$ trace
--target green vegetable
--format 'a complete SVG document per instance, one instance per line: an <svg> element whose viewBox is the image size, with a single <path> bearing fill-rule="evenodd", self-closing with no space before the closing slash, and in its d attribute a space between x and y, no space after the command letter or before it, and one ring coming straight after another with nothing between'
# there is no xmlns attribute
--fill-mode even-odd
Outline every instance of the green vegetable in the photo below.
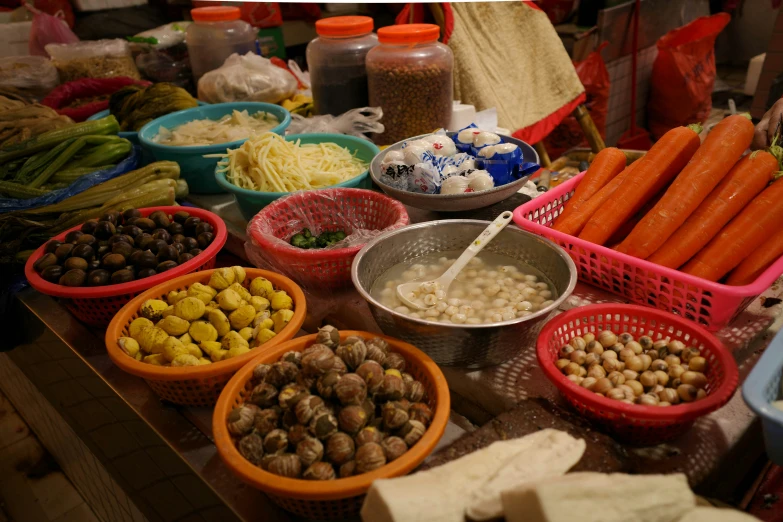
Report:
<svg viewBox="0 0 783 522"><path fill-rule="evenodd" d="M50 191L29 187L16 183L4 181L0 181L0 193L12 198L23 199L28 199L38 197L46 194Z"/></svg>
<svg viewBox="0 0 783 522"><path fill-rule="evenodd" d="M50 180L51 183L64 183L69 184L75 181L84 175L103 170L113 169L117 165L112 164L108 165L103 165L95 167L87 167L65 170L61 170L54 175Z"/></svg>
<svg viewBox="0 0 783 522"><path fill-rule="evenodd" d="M114 116L110 115L102 119L80 123L67 127L46 132L15 145L8 147L0 148L0 164L4 164L12 160L34 154L54 147L64 141L71 139L94 135L101 135L116 134L119 130L119 124Z"/></svg>
<svg viewBox="0 0 783 522"><path fill-rule="evenodd" d="M306 228L294 235L290 240L291 245L303 249L326 248L346 238L346 234L342 231L328 232L324 232L317 236L313 236L310 230Z"/></svg>
<svg viewBox="0 0 783 522"><path fill-rule="evenodd" d="M93 148L89 154L79 159L72 161L66 165L65 169L69 170L88 167L96 167L100 165L116 163L120 161L129 155L132 149L132 144L128 140L119 138Z"/></svg>

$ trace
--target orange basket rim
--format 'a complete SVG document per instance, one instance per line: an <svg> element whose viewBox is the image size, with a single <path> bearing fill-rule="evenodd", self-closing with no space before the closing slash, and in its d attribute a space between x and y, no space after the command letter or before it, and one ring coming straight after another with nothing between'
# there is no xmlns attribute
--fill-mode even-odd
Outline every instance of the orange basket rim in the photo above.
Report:
<svg viewBox="0 0 783 522"><path fill-rule="evenodd" d="M287 351L302 351L317 338L317 333L289 340L266 352L258 355L239 370L225 386L218 399L213 412L213 437L219 455L228 468L245 482L266 493L283 497L308 501L340 500L365 494L374 480L405 475L417 467L434 449L444 433L450 417L450 394L445 376L435 362L423 352L412 345L388 336L362 331L340 330L341 340L351 335L366 338L383 338L408 361L413 361L435 388L433 419L422 438L402 456L374 471L356 476L327 481L313 481L283 477L268 472L248 462L236 448L226 426L226 420L233 407L234 398L240 394L258 364L275 362Z"/></svg>
<svg viewBox="0 0 783 522"><path fill-rule="evenodd" d="M35 250L26 263L24 269L26 279L34 289L44 294L57 297L76 299L98 299L114 297L144 291L169 281L171 277L178 277L189 273L197 269L216 256L226 243L228 236L226 224L220 217L210 211L195 207L181 206L158 206L138 209L144 217L158 210L171 214L184 210L193 216L202 219L207 218L215 231L215 239L198 256L167 271L149 277L120 284L91 287L69 287L46 281L34 270L33 265L43 254L47 243L52 240L63 240L68 233L81 229L82 223L71 228L52 238Z"/></svg>
<svg viewBox="0 0 783 522"><path fill-rule="evenodd" d="M124 371L145 379L160 381L177 381L189 379L202 379L234 372L259 354L256 350L272 348L291 339L300 329L306 316L306 303L304 294L300 287L290 279L280 274L256 268L245 268L246 278L264 277L273 283L278 289L285 290L291 297L294 303L294 315L287 325L275 336L260 347L252 349L249 353L240 356L206 365L187 367L163 367L137 361L122 351L118 344L118 340L122 335L122 330L146 299L157 298L171 290L198 282L206 284L215 269L206 270L180 276L143 292L127 303L114 317L106 330L105 341L108 354L114 363Z"/></svg>
<svg viewBox="0 0 783 522"><path fill-rule="evenodd" d="M739 375L736 363L732 355L714 335L696 323L667 312L638 305L611 303L601 303L573 308L550 319L541 331L537 340L536 351L538 363L548 380L570 399L580 402L596 410L618 415L630 420L666 422L676 423L689 422L720 408L728 402L734 394L738 385ZM620 314L661 321L674 325L684 333L691 331L704 339L704 343L715 357L718 364L724 371L724 378L715 391L702 400L684 404L673 405L665 408L625 403L600 396L570 381L558 370L551 359L548 345L558 327L564 326L586 314L599 315ZM590 324L579 325L583 328ZM672 334L671 339L678 338ZM622 318L619 322L625 322Z"/></svg>

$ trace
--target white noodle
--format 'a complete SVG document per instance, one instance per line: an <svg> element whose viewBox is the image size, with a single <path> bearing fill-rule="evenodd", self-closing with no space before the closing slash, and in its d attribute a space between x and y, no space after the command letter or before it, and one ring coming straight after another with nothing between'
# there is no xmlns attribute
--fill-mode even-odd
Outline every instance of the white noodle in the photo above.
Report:
<svg viewBox="0 0 783 522"><path fill-rule="evenodd" d="M241 188L264 192L290 192L302 190L323 188L341 183L356 177L367 170L367 163L355 157L349 150L334 143L308 144L286 141L283 137L273 133L265 133L250 138L238 149L228 150L220 164L220 170L225 173L228 181Z"/></svg>
<svg viewBox="0 0 783 522"><path fill-rule="evenodd" d="M261 111L250 116L246 110L240 111L234 110L231 115L227 115L218 120L194 120L178 126L170 130L160 126L159 132L152 140L157 143L173 146L195 146L219 144L243 139L266 132L279 124L277 117L272 114Z"/></svg>

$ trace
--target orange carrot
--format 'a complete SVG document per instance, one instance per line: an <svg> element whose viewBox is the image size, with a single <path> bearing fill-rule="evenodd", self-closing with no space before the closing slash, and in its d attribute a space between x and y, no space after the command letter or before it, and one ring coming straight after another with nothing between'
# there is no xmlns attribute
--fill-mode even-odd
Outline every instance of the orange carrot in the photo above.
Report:
<svg viewBox="0 0 783 522"><path fill-rule="evenodd" d="M581 205L568 216L564 219L558 218L553 225L552 229L571 235L577 235L592 216L599 212L601 208L610 198L623 181L639 164L639 159L629 166L588 200Z"/></svg>
<svg viewBox="0 0 783 522"><path fill-rule="evenodd" d="M620 244L632 231L634 228L657 203L664 195L666 188L665 188L655 196L647 203L633 216L627 221L620 226L620 227L607 242L608 245L613 245L612 249L619 251Z"/></svg>
<svg viewBox="0 0 783 522"><path fill-rule="evenodd" d="M737 266L753 252L761 247L773 231L778 230L783 218L783 206L780 202L783 198L783 181L775 181L755 198L705 247L681 269L685 273L716 282Z"/></svg>
<svg viewBox="0 0 783 522"><path fill-rule="evenodd" d="M677 268L683 265L700 250L757 195L767 186L778 167L776 158L767 152L759 151L746 156L740 160L686 221L657 251L647 258L651 262L671 268Z"/></svg>
<svg viewBox="0 0 783 522"><path fill-rule="evenodd" d="M562 220L576 210L619 174L626 168L626 157L624 153L617 148L607 147L600 151L595 157L575 191L574 195L568 201L563 212L558 219Z"/></svg>
<svg viewBox="0 0 783 522"><path fill-rule="evenodd" d="M643 157L636 161L640 165L621 184L601 211L592 216L578 237L587 241L602 245L632 216L652 197L656 194L682 170L697 150L700 144L699 135L701 128L700 124L687 127L677 127L665 133L661 138Z"/></svg>
<svg viewBox="0 0 783 522"><path fill-rule="evenodd" d="M783 255L783 230L780 230L769 239L763 243L761 247L754 251L739 264L730 274L727 280L727 285L740 286L750 284L754 282L763 272Z"/></svg>
<svg viewBox="0 0 783 522"><path fill-rule="evenodd" d="M644 259L650 256L668 240L727 174L750 145L754 135L754 127L748 115L734 115L723 119L709 134L661 200L642 220L622 243L621 250L632 256Z"/></svg>

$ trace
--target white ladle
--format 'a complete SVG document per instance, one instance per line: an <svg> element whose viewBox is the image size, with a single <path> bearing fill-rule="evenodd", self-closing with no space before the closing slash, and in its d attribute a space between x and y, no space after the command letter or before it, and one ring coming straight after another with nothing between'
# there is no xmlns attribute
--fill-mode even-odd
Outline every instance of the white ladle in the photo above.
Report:
<svg viewBox="0 0 783 522"><path fill-rule="evenodd" d="M426 310L435 306L437 302L428 305L420 301L414 301L416 295L421 294L421 286L426 285L431 285L438 290L442 290L447 296L449 287L454 280L464 267L498 234L511 222L513 215L510 211L506 211L496 218L468 247L452 265L439 277L433 281L403 283L397 286L397 296L404 303L410 307L421 310Z"/></svg>

